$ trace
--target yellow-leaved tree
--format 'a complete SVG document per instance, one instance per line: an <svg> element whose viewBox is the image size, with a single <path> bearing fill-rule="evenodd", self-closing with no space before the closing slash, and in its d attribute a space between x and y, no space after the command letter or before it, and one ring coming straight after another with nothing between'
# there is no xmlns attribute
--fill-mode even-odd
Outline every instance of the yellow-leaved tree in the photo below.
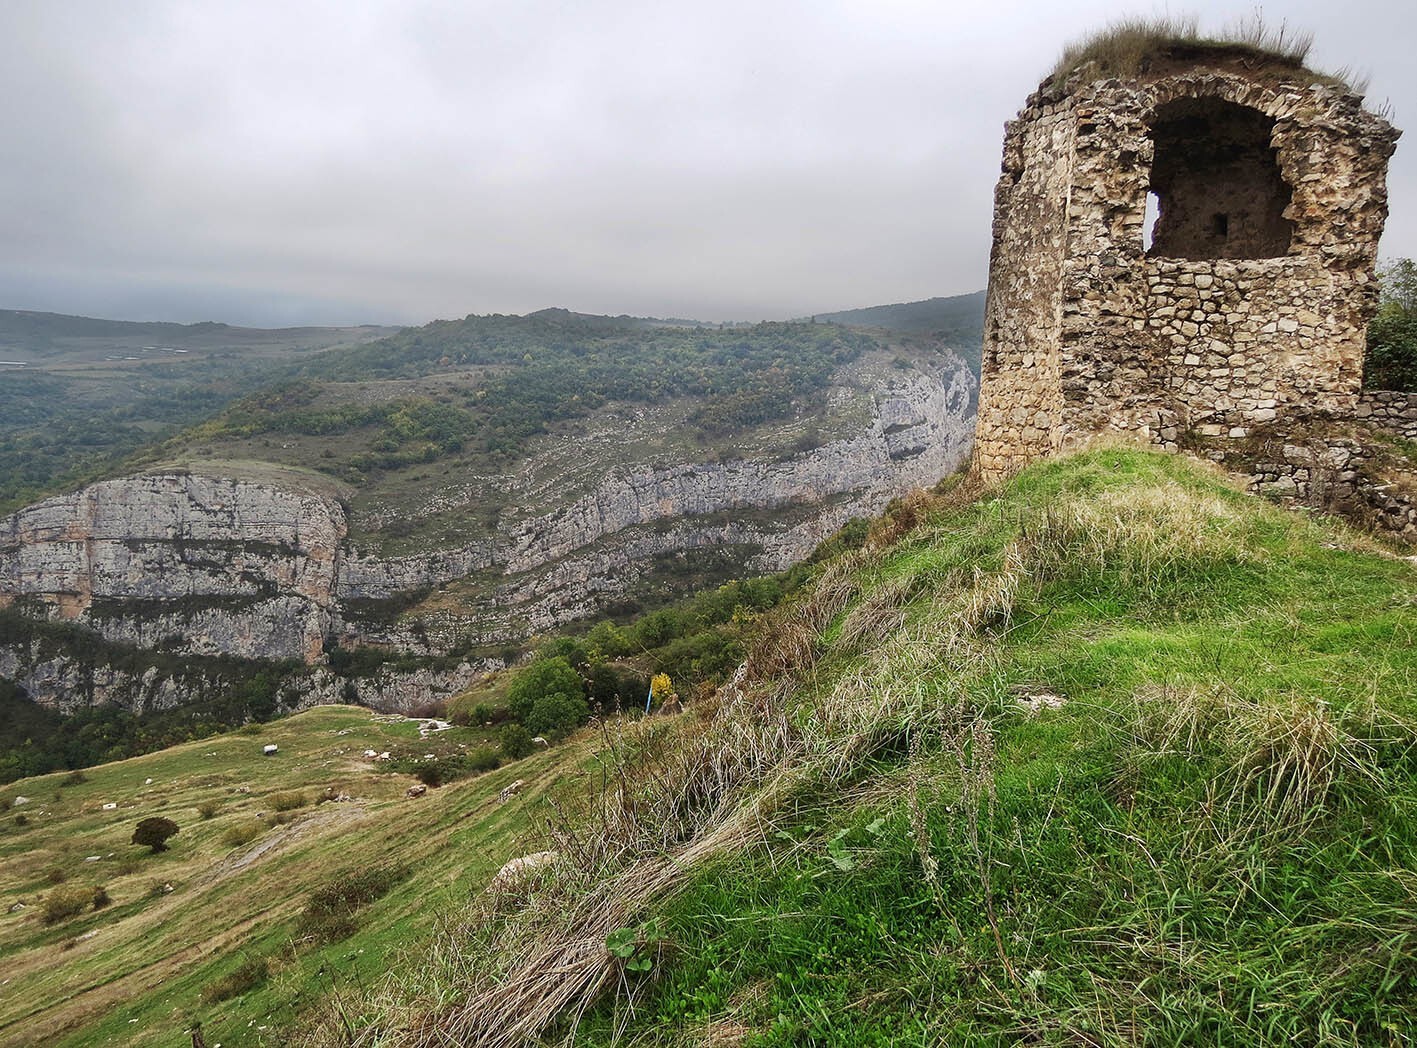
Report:
<svg viewBox="0 0 1417 1048"><path fill-rule="evenodd" d="M651 682L651 701L654 706L660 706L672 693L672 683L668 674L661 672L653 676Z"/></svg>

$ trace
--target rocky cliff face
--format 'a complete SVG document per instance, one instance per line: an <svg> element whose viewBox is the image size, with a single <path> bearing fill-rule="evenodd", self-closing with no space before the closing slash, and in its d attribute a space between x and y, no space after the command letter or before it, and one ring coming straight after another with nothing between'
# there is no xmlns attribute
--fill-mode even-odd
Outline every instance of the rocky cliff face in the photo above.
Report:
<svg viewBox="0 0 1417 1048"><path fill-rule="evenodd" d="M438 653L469 639L485 643L522 635L596 612L606 601L631 592L669 558L716 557L722 570L763 572L784 568L853 516L875 513L896 493L935 481L957 467L970 450L974 377L959 359L945 356L927 368L895 366L872 373L868 417L856 432L783 459L743 457L612 467L560 502L547 505L543 494L559 485L529 469L507 483L536 490L542 508L502 518L492 532L464 546L390 558L352 547L341 502L276 473L259 480L184 473L158 473L102 482L71 495L45 500L0 521L0 603L32 616L72 622L121 645L182 655L318 662L331 635L348 647L374 641L421 653ZM11 648L0 650L0 673L18 680L36 697L76 694L141 707L177 705L185 688L152 680L77 681L64 659ZM363 697L382 706L410 706L408 687L392 680ZM323 695L335 685L310 679L308 701L338 701L348 695Z"/></svg>
<svg viewBox="0 0 1417 1048"><path fill-rule="evenodd" d="M343 512L333 499L259 483L188 474L163 474L104 481L72 495L45 500L0 521L0 602L91 627L107 639L146 648L167 647L196 654L230 654L255 658L312 660L319 657L332 613L339 555L346 530Z"/></svg>

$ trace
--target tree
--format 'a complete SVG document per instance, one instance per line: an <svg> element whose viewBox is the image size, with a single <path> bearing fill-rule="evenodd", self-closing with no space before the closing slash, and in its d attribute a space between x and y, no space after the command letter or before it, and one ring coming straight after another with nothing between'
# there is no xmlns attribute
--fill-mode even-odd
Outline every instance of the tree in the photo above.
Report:
<svg viewBox="0 0 1417 1048"><path fill-rule="evenodd" d="M159 817L149 817L140 821L135 828L131 843L150 847L153 854L166 850L166 841L180 831L178 825L170 819Z"/></svg>
<svg viewBox="0 0 1417 1048"><path fill-rule="evenodd" d="M1369 325L1363 385L1369 389L1417 391L1417 262L1404 258L1390 261L1379 268L1381 295L1379 310Z"/></svg>
<svg viewBox="0 0 1417 1048"><path fill-rule="evenodd" d="M660 706L668 699L673 692L671 678L667 673L660 672L654 675L651 681L651 701L653 706Z"/></svg>
<svg viewBox="0 0 1417 1048"><path fill-rule="evenodd" d="M514 760L524 758L535 750L532 733L522 724L514 723L509 723L502 728L500 735L500 742L502 753L507 757Z"/></svg>
<svg viewBox="0 0 1417 1048"><path fill-rule="evenodd" d="M512 717L531 727L528 719L538 701L549 696L558 696L583 701L584 688L580 677L565 657L538 658L519 673L508 690L507 705Z"/></svg>

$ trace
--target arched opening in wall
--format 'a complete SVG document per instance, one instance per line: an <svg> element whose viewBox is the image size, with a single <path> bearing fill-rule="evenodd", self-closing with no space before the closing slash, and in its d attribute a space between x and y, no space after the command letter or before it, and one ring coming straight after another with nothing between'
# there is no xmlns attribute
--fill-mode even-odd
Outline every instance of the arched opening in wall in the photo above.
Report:
<svg viewBox="0 0 1417 1048"><path fill-rule="evenodd" d="M1275 121L1257 110L1216 98L1187 98L1159 106L1151 130L1154 148L1150 190L1157 197L1157 216L1145 249L1152 256L1193 259L1282 257L1289 252L1294 224L1283 215L1291 200L1292 189L1283 179L1271 141Z"/></svg>

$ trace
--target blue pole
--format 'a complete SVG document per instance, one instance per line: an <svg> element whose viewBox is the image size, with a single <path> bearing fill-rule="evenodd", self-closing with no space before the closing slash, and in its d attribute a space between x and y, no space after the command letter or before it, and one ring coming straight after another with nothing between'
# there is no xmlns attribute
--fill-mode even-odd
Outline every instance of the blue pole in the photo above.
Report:
<svg viewBox="0 0 1417 1048"><path fill-rule="evenodd" d="M650 712L653 695L652 682L646 700L645 711L646 715Z"/></svg>

